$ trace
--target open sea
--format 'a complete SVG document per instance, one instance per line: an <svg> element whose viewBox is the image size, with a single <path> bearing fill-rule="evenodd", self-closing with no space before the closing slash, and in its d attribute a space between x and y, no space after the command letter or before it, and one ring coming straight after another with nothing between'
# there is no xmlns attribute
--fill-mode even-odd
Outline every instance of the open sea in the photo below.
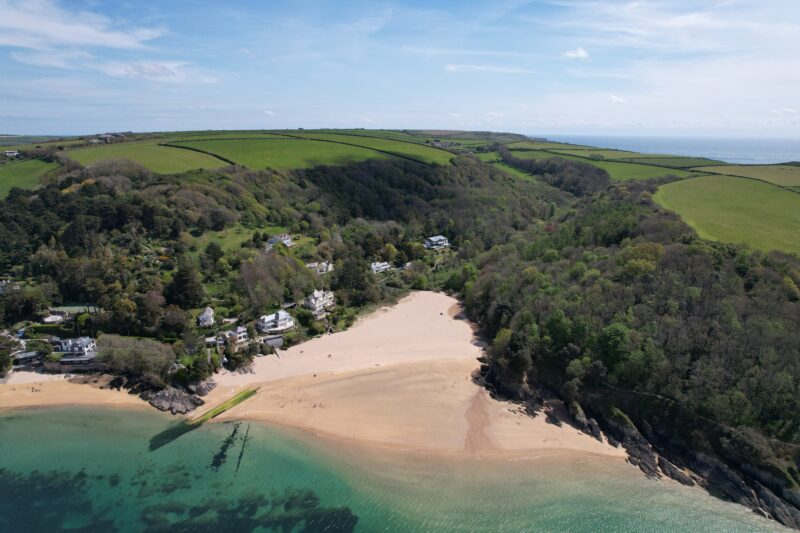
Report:
<svg viewBox="0 0 800 533"><path fill-rule="evenodd" d="M543 137L555 141L632 151L643 153L664 154L701 157L739 164L770 164L800 161L800 139L780 138L711 138L628 136L557 135L534 135L534 137Z"/></svg>
<svg viewBox="0 0 800 533"><path fill-rule="evenodd" d="M144 411L92 409L71 407L10 412L0 415L0 532L267 531L302 532L375 531L391 532L420 531L549 531L592 532L679 531L748 532L784 530L775 523L759 517L742 507L717 500L699 489L689 489L672 482L647 480L632 467L615 461L533 458L521 461L480 460L384 451L371 452L248 422L211 423L151 451L151 438L177 423L172 417Z"/></svg>

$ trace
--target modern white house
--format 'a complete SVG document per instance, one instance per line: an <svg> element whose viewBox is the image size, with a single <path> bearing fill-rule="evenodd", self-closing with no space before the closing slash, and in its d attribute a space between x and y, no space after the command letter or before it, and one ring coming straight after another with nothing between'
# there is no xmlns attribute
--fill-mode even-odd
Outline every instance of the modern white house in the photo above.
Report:
<svg viewBox="0 0 800 533"><path fill-rule="evenodd" d="M309 263L305 266L320 275L330 273L334 271L334 266L332 262L326 261L319 262Z"/></svg>
<svg viewBox="0 0 800 533"><path fill-rule="evenodd" d="M73 358L90 357L95 357L97 346L94 338L89 337L82 337L70 339L61 339L54 336L51 340L54 352L62 353L64 358L72 357Z"/></svg>
<svg viewBox="0 0 800 533"><path fill-rule="evenodd" d="M314 290L312 294L305 299L304 306L311 310L313 317L318 320L324 318L327 314L328 310L335 306L335 296L333 291L318 290Z"/></svg>
<svg viewBox="0 0 800 533"><path fill-rule="evenodd" d="M282 243L288 247L292 247L294 243L293 242L292 237L288 234L279 234L270 238L267 242L266 249L269 250L278 243Z"/></svg>
<svg viewBox="0 0 800 533"><path fill-rule="evenodd" d="M435 236L429 237L424 240L424 247L427 249L436 250L446 248L450 246L450 244L447 238L441 235L437 235Z"/></svg>
<svg viewBox="0 0 800 533"><path fill-rule="evenodd" d="M214 311L211 307L206 307L203 311L198 317L198 324L200 327L207 328L213 326L215 322L214 317Z"/></svg>
<svg viewBox="0 0 800 533"><path fill-rule="evenodd" d="M259 318L256 324L257 329L261 332L267 334L280 334L292 330L295 326L294 318L290 314L283 310L280 310L270 315L264 315Z"/></svg>
<svg viewBox="0 0 800 533"><path fill-rule="evenodd" d="M4 156L7 158L15 158L19 156L20 155L19 151L13 150L7 150L5 151L4 152Z"/></svg>
<svg viewBox="0 0 800 533"><path fill-rule="evenodd" d="M373 273L380 273L385 272L391 269L391 265L387 262L373 262L370 267Z"/></svg>

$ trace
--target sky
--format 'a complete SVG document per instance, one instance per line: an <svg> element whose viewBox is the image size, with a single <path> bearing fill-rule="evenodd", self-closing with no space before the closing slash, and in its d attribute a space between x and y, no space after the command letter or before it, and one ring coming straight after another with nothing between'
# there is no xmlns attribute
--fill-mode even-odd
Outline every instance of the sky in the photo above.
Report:
<svg viewBox="0 0 800 533"><path fill-rule="evenodd" d="M563 0L411 1L353 0L166 0L0 0L0 134L85 134L109 131L148 131L341 127L495 130L532 134L581 134L687 136L800 137L800 0L677 0L661 1Z"/></svg>

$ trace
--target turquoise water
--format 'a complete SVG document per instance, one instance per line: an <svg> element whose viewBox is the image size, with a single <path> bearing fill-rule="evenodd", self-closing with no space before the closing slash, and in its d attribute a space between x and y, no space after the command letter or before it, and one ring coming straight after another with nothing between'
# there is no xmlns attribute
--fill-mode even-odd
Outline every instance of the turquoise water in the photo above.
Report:
<svg viewBox="0 0 800 533"><path fill-rule="evenodd" d="M326 441L302 439L282 431L244 422L209 424L151 452L149 439L176 422L162 415L145 412L60 408L17 412L0 416L0 531L560 531L772 531L780 528L743 508L711 498L702 491L644 479L631 467L617 462L540 460L490 461L465 458L426 457L400 452L369 452L351 447L334 449Z"/></svg>

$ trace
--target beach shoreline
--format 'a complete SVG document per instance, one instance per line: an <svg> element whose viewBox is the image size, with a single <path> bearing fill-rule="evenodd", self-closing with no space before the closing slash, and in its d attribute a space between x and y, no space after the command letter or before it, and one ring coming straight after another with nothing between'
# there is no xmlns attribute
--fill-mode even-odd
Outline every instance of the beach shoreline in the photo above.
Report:
<svg viewBox="0 0 800 533"><path fill-rule="evenodd" d="M214 376L218 386L205 398L206 404L190 415L196 417L248 387L258 386L258 394L215 418L213 422L252 421L300 432L337 446L484 459L519 459L527 457L593 457L624 461L624 450L599 441L567 424L553 425L543 415L532 417L514 403L495 399L475 380L485 345L455 299L439 292L413 292L392 306L386 306L361 318L347 331L315 338L274 355L256 358L253 373L238 374L225 371ZM140 398L123 390L109 389L107 376L86 376L78 379L22 372L0 386L0 411L34 407L49 407L73 405L152 409Z"/></svg>

